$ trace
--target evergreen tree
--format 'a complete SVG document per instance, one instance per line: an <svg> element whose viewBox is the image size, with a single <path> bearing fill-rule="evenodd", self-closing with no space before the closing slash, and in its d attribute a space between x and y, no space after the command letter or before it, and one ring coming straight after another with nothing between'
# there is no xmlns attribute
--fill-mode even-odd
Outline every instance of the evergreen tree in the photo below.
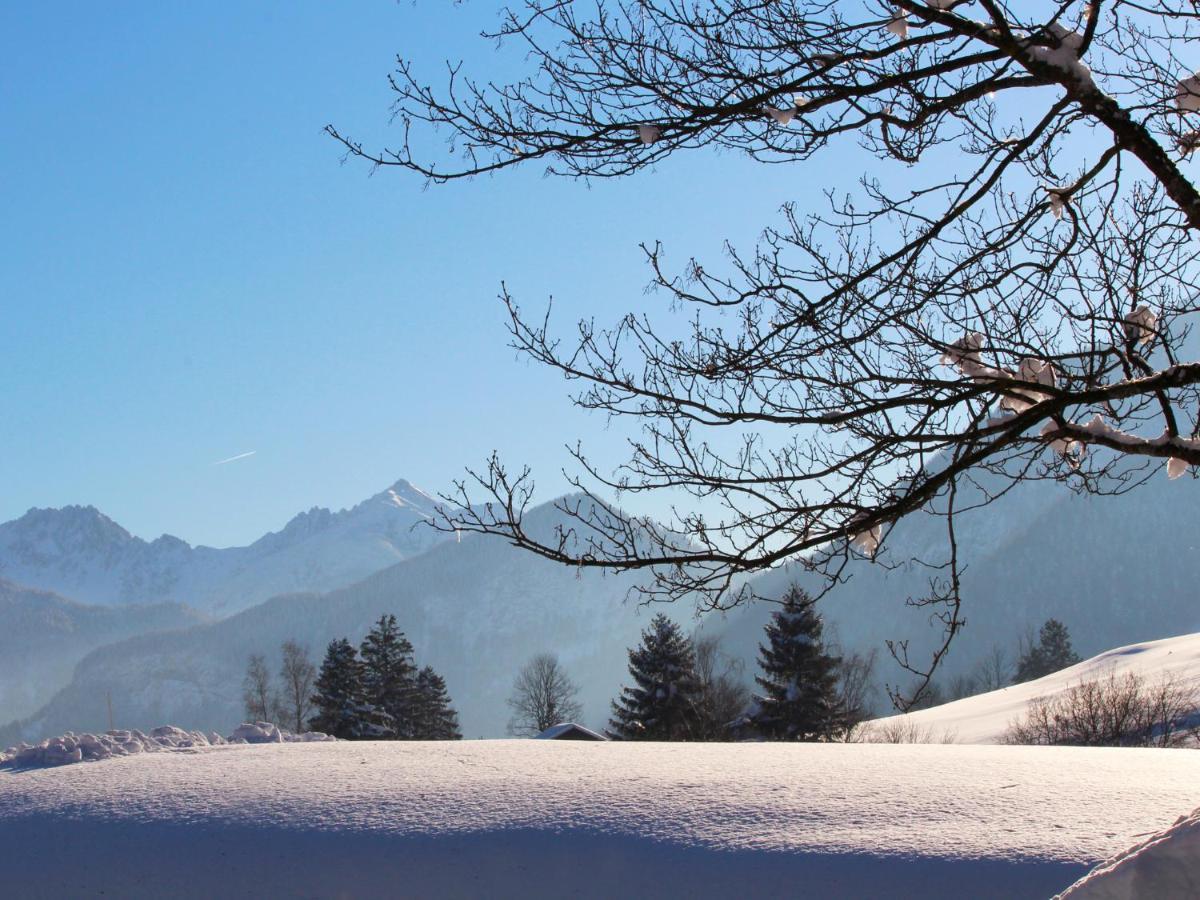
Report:
<svg viewBox="0 0 1200 900"><path fill-rule="evenodd" d="M461 740L456 711L452 707L444 679L429 666L424 666L416 676L415 687L415 699L412 719L414 740Z"/></svg>
<svg viewBox="0 0 1200 900"><path fill-rule="evenodd" d="M1080 662L1080 658L1073 650L1067 628L1063 623L1055 619L1048 619L1040 630L1038 643L1029 647L1019 659L1015 683L1027 682L1061 670Z"/></svg>
<svg viewBox="0 0 1200 900"><path fill-rule="evenodd" d="M375 709L385 730L384 738L399 739L411 739L413 735L413 707L416 677L412 645L399 629L394 615L381 615L361 644L362 677L363 695L366 703Z"/></svg>
<svg viewBox="0 0 1200 900"><path fill-rule="evenodd" d="M815 601L794 584L783 598L782 608L774 612L765 629L768 643L759 647L759 664L763 674L754 679L763 690L749 719L753 727L764 736L776 740L813 741L832 737L842 730L843 718L838 690L839 659L826 653L822 641L822 622L815 608Z"/></svg>
<svg viewBox="0 0 1200 900"><path fill-rule="evenodd" d="M662 614L657 614L643 633L641 645L629 651L629 669L634 685L622 688L621 696L614 702L609 732L615 739L676 741L693 739L698 736L700 685L695 669L695 658L692 643L675 623Z"/></svg>
<svg viewBox="0 0 1200 900"><path fill-rule="evenodd" d="M309 720L309 728L345 739L356 739L364 736L364 707L361 684L362 668L355 649L346 638L342 638L329 644L316 681L312 703L318 712Z"/></svg>

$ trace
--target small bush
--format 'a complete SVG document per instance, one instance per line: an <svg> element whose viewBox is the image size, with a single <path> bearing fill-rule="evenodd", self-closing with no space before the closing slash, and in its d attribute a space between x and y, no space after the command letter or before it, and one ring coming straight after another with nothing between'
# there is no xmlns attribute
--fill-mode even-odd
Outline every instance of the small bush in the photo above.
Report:
<svg viewBox="0 0 1200 900"><path fill-rule="evenodd" d="M1152 683L1132 671L1121 676L1112 671L1105 677L1073 685L1060 695L1035 699L1022 720L1012 723L1004 740L1010 744L1145 747L1179 747L1195 741L1200 731L1200 693L1195 685L1176 677L1165 676Z"/></svg>
<svg viewBox="0 0 1200 900"><path fill-rule="evenodd" d="M957 732L945 729L937 731L930 725L923 725L904 716L898 716L891 719L865 723L853 732L853 736L847 741L858 743L915 744L953 744L957 742Z"/></svg>

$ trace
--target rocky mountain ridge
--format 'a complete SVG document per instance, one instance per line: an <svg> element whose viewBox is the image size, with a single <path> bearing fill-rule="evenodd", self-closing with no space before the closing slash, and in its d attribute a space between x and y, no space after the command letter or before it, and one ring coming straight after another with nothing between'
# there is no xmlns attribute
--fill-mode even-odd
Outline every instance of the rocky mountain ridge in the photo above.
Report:
<svg viewBox="0 0 1200 900"><path fill-rule="evenodd" d="M313 590L324 591L345 585L422 551L442 539L440 534L424 525L436 511L437 501L403 479L352 508L336 512L316 507L295 516L281 530L267 534L248 546L219 549L192 545L170 534L148 541L136 537L93 506L70 506L59 509L31 509L22 517L0 525L0 577L30 587L53 591L83 603L106 605L170 602L187 604L214 615L229 615L282 593Z"/></svg>

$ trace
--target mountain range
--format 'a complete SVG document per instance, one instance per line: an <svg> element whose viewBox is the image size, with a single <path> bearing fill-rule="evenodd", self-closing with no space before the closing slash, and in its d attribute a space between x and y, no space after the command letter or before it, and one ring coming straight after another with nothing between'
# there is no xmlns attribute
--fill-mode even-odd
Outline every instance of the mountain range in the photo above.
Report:
<svg viewBox="0 0 1200 900"><path fill-rule="evenodd" d="M317 662L329 640L344 636L357 642L380 614L394 613L416 647L418 662L431 664L445 676L468 737L501 735L508 718L506 699L518 667L535 652L555 651L582 689L585 724L601 726L626 674L626 649L636 642L651 613L625 599L635 580L557 566L489 536L437 542L417 553L418 545L376 544L398 516L429 514L407 498L426 497L402 482L345 513L298 516L284 531L254 543L269 570L286 559L303 572L304 551L312 554L324 572L354 570L338 563L342 552L356 565L377 567L330 589L285 590L255 605L212 592L206 610L241 610L228 617L99 646L80 659L70 683L22 721L0 729L0 743L105 725L105 697L111 693L120 726L145 728L170 722L192 728L227 730L242 718L240 686L248 654L263 653L276 665L279 644L291 638L308 644ZM960 519L956 535L963 562L964 629L946 660L940 679L968 670L995 644L1013 656L1020 637L1052 616L1067 623L1080 654L1200 630L1195 584L1200 583L1200 531L1196 527L1200 480L1155 478L1121 498L1081 496L1052 481L1032 481ZM885 640L908 640L915 661L927 654L940 634L926 611L908 605L939 572L915 560L937 563L945 532L944 518L917 512L898 523L886 541L882 566L856 557L847 568L848 580L820 602L829 631L846 650L881 648ZM759 604L704 618L703 628L722 634L727 652L743 661L749 678L771 604ZM780 596L790 580L818 587L799 566L771 570L755 578L754 587L762 596ZM24 568L24 576L67 577L74 556L60 543L59 565ZM548 531L560 515L549 504L531 512L529 522ZM894 686L906 680L883 654L878 679ZM229 584L270 582L249 564ZM665 610L688 628L695 626L692 609L676 605ZM108 572L92 554L83 554L89 572ZM316 528L292 527L310 520Z"/></svg>
<svg viewBox="0 0 1200 900"><path fill-rule="evenodd" d="M149 542L133 535L92 506L71 506L60 509L32 509L18 519L0 525L0 576L14 583L50 590L82 603L106 605L168 602L183 603L214 615L229 615L286 592L332 590L425 550L444 536L424 525L436 509L436 501L402 479L385 490L349 509L335 512L319 507L296 515L282 530L267 534L249 546L220 549L191 545L175 536L163 535Z"/></svg>
<svg viewBox="0 0 1200 900"><path fill-rule="evenodd" d="M275 670L281 641L294 639L308 646L317 663L329 641L344 636L357 643L381 614L393 613L416 648L417 663L431 665L444 675L467 737L503 735L510 712L505 702L518 668L537 652L555 651L580 687L585 719L599 725L606 721L614 684L624 672L627 654L651 613L626 598L634 580L564 567L516 549L492 537L472 535L434 547L338 591L282 595L226 619L180 631L139 636L94 651L80 662L71 682L29 721L0 730L0 745L46 733L107 727L106 697L112 695L119 727L149 727L150 722L238 723L242 717L241 684L249 654L262 652ZM547 504L527 516L529 526L547 534L560 514Z"/></svg>

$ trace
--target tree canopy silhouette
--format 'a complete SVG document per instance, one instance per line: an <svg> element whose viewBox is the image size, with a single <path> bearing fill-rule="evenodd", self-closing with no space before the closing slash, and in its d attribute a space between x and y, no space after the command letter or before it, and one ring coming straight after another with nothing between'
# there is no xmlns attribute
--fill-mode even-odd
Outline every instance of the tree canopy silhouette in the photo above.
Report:
<svg viewBox="0 0 1200 900"><path fill-rule="evenodd" d="M546 314L527 315L504 288L513 345L578 385L577 404L642 426L626 462L611 468L576 448L578 495L561 503L571 521L549 537L528 532L523 517L534 495L533 474L494 457L462 482L445 528L492 533L563 564L650 572L645 590L667 599L696 595L724 608L750 595L743 574L797 560L835 583L854 555L883 560L894 523L921 509L945 518L946 540L927 599L945 629L946 646L961 625L955 518L1026 479L1057 479L1080 491L1120 494L1159 472L1174 479L1200 466L1197 414L1200 364L1186 356L1196 293L1200 204L1189 157L1200 144L1200 10L1189 0L1009 2L1002 0L709 0L527 1L506 10L491 38L520 50L527 74L500 84L451 65L445 85L430 88L404 59L391 79L404 136L398 148L373 150L330 125L349 154L440 182L534 164L556 175L588 179L628 176L705 147L738 151L759 162L820 170L823 154L855 142L874 159L850 194L828 193L821 209L787 205L756 248L671 270L659 245L644 246L653 285L684 318L682 335L635 311L604 327L589 319L560 339ZM611 506L614 494L688 491L698 499L666 522L623 516Z"/></svg>

